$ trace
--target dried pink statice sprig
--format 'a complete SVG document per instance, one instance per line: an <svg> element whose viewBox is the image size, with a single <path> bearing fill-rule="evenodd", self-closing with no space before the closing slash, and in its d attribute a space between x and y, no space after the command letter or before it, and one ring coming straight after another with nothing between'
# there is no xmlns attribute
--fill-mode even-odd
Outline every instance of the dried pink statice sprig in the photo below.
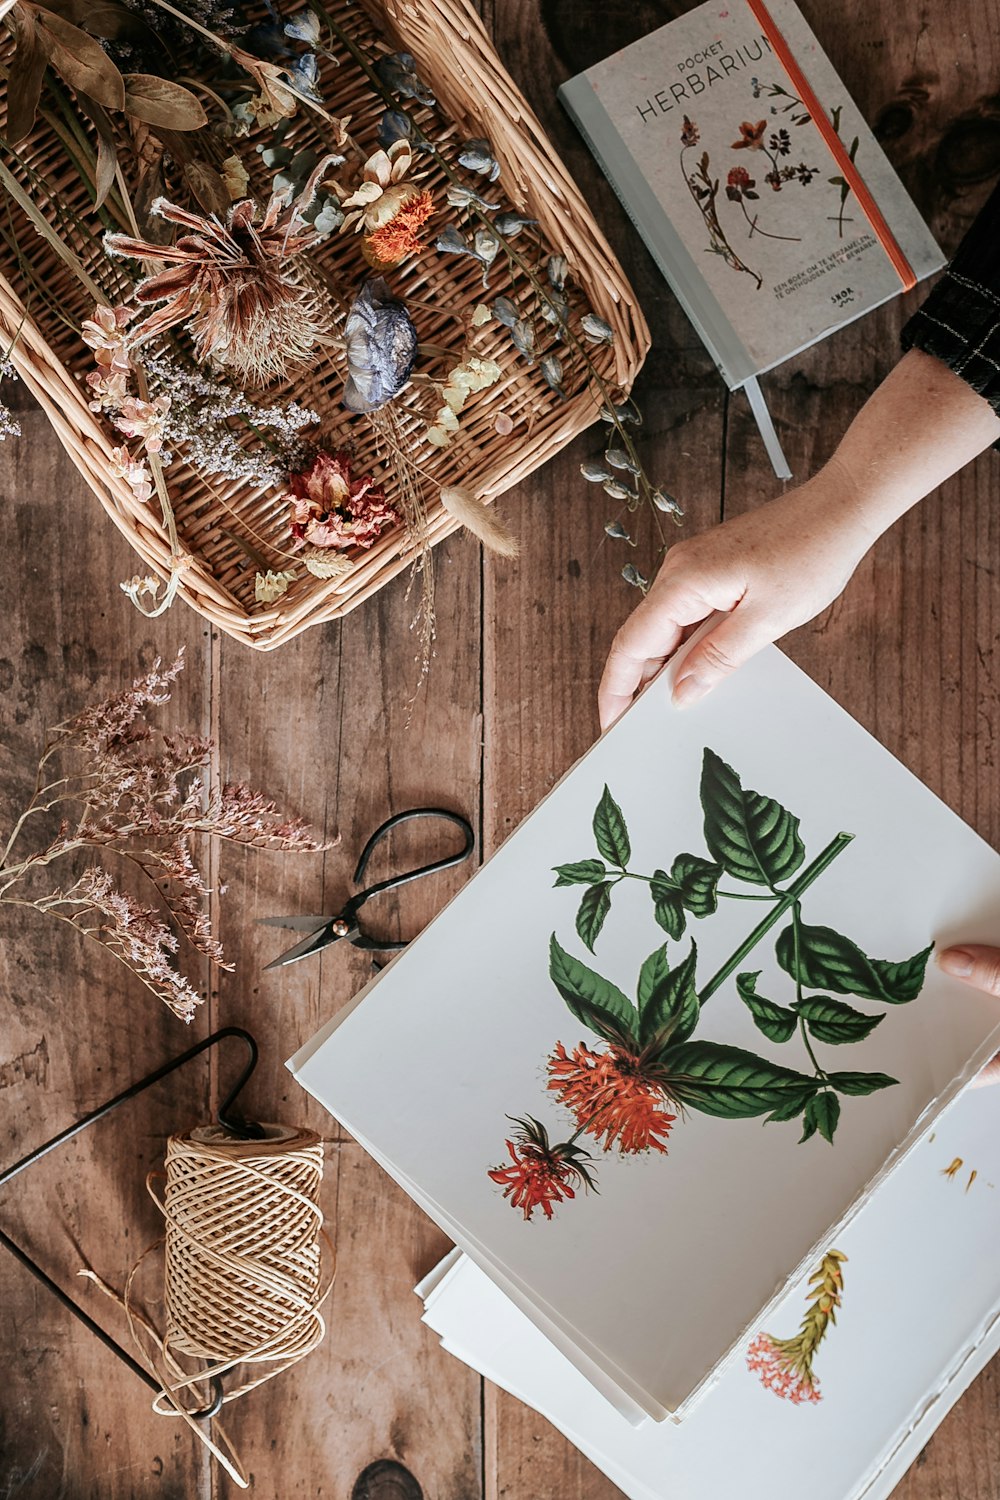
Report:
<svg viewBox="0 0 1000 1500"><path fill-rule="evenodd" d="M158 661L128 689L82 710L55 729L40 758L34 793L14 824L0 857L0 905L16 905L50 913L107 948L179 1017L190 1022L202 997L177 965L181 937L217 967L231 968L211 924L210 891L192 855L192 841L201 835L263 849L313 851L329 848L303 820L285 814L274 802L240 782L208 792L203 772L210 766L214 746L206 737L177 730L165 733L151 726L148 712L166 704L183 665L183 651L169 667ZM110 853L147 879L158 894L161 908L146 906L120 887L102 863L91 864L69 884L39 890L48 869L62 859L87 853ZM57 833L16 859L15 850L32 820L61 817Z"/></svg>

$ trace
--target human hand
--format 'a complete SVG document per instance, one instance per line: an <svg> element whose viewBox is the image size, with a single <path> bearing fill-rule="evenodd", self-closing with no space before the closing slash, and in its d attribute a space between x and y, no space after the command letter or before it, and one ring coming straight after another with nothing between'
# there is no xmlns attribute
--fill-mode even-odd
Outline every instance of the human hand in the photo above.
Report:
<svg viewBox="0 0 1000 1500"><path fill-rule="evenodd" d="M692 704L765 645L814 617L839 595L876 536L855 498L850 476L833 460L810 481L761 507L671 548L649 592L615 636L598 693L601 729L613 722L693 628L719 610L728 614L688 655L674 689L675 705Z"/></svg>
<svg viewBox="0 0 1000 1500"><path fill-rule="evenodd" d="M945 972L990 995L1000 998L1000 949L984 945L972 944L963 944L942 951L937 957L938 966ZM973 1087L1000 1082L1000 1053L982 1068L974 1081Z"/></svg>

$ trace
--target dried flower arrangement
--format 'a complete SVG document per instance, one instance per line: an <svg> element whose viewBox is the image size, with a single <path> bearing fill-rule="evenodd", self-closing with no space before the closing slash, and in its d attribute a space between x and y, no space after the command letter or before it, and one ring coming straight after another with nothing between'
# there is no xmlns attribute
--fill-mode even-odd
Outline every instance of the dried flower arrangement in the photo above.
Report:
<svg viewBox="0 0 1000 1500"><path fill-rule="evenodd" d="M147 710L166 704L183 663L183 651L169 668L157 661L131 687L83 710L53 730L40 758L34 792L14 823L0 856L0 905L26 907L54 915L107 948L180 1018L190 1022L203 998L176 964L180 936L213 964L229 969L206 907L210 892L191 855L191 840L203 835L261 849L316 851L328 848L303 821L288 816L246 784L227 784L208 792L203 775L213 750L211 741L182 731L156 732L147 721ZM143 905L98 862L89 864L66 884L48 885L50 867L89 852L113 855L152 882L161 906ZM28 853L19 852L26 829L41 826L48 836ZM57 813L61 820L54 834L46 827Z"/></svg>
<svg viewBox="0 0 1000 1500"><path fill-rule="evenodd" d="M410 53L385 38L393 1L269 10L257 25L224 0L0 1L9 39L0 48L7 98L0 176L12 210L0 232L6 278L27 318L44 323L64 365L84 386L110 481L135 533L159 538L155 569L122 585L144 614L161 614L178 594L197 602L192 577L219 609L236 602L250 621L249 638L279 637L278 616L307 623L336 592L354 600L390 553L423 577L419 653L426 669L434 630L430 544L459 522L506 556L517 544L486 502L600 414L609 429L602 456L582 471L624 510L679 517L677 502L647 477L634 441L641 417L627 393L646 339L644 325L601 265L588 265L569 206L564 245L553 244L548 204L532 211L504 122L503 151L482 135L465 138ZM32 349L0 295L0 332L15 364ZM631 540L619 516L608 522L608 536ZM449 10L459 0L433 0L427 12ZM631 564L623 576L643 588L646 582ZM535 193L563 191L552 175Z"/></svg>

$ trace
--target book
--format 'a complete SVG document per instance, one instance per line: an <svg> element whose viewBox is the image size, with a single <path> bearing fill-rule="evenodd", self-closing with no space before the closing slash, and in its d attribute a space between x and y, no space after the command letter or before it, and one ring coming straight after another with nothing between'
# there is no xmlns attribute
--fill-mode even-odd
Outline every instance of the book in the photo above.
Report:
<svg viewBox="0 0 1000 1500"><path fill-rule="evenodd" d="M1000 1290L993 1251L1000 1234L1000 1087L968 1090L845 1229L835 1244L844 1256L841 1301L814 1358L819 1400L799 1404L762 1385L759 1372L748 1367L748 1347L684 1424L644 1422L638 1429L625 1420L467 1256L454 1250L415 1289L425 1304L423 1319L450 1353L546 1417L632 1500L703 1500L737 1494L750 1500L887 1500L949 1411L1000 1347ZM783 1336L796 1334L815 1290L805 1279L790 1287L768 1326Z"/></svg>
<svg viewBox="0 0 1000 1500"><path fill-rule="evenodd" d="M793 0L709 0L563 84L557 91L731 390L745 388L778 477L790 477L756 378L934 272L945 263L937 244Z"/></svg>
<svg viewBox="0 0 1000 1500"><path fill-rule="evenodd" d="M687 712L674 709L669 689L684 649L411 945L291 1060L297 1080L317 1097L627 1419L686 1420L760 1329L769 1330L787 1288L812 1272L862 1205L870 1201L1000 1042L999 1009L939 969L930 958L932 942L1000 941L1000 857L773 646Z"/></svg>

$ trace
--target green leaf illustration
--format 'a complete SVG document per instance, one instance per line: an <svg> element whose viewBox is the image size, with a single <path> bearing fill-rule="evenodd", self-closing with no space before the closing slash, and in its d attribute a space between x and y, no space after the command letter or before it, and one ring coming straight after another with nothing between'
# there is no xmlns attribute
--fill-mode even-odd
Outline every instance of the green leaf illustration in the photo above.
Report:
<svg viewBox="0 0 1000 1500"><path fill-rule="evenodd" d="M834 1072L827 1075L828 1084L842 1094L853 1096L865 1095L898 1084L899 1081L883 1073L877 1072L868 1073L860 1072Z"/></svg>
<svg viewBox="0 0 1000 1500"><path fill-rule="evenodd" d="M631 853L630 843L626 825L620 808L611 795L606 785L594 816L593 829L599 853L623 870L628 863Z"/></svg>
<svg viewBox="0 0 1000 1500"><path fill-rule="evenodd" d="M795 1012L755 993L760 971L742 973L737 975L737 990L741 999L748 1008L758 1029L772 1042L783 1043L789 1040L797 1029L797 1017Z"/></svg>
<svg viewBox="0 0 1000 1500"><path fill-rule="evenodd" d="M607 873L605 865L600 860L584 860L578 862L552 867L557 876L555 887L560 887L578 884L590 885L603 880Z"/></svg>
<svg viewBox="0 0 1000 1500"><path fill-rule="evenodd" d="M573 1015L587 1027L607 1041L638 1047L637 1026L638 1014L634 1006L618 988L563 950L553 933L550 945L550 977Z"/></svg>
<svg viewBox="0 0 1000 1500"><path fill-rule="evenodd" d="M650 891L654 904L654 913L657 924L674 940L679 940L684 932L686 920L682 892L664 870L655 870L650 883Z"/></svg>
<svg viewBox="0 0 1000 1500"><path fill-rule="evenodd" d="M720 1118L745 1118L776 1111L796 1100L807 1100L818 1088L817 1081L736 1047L706 1041L692 1040L668 1048L663 1054L661 1080L670 1097L701 1112Z"/></svg>
<svg viewBox="0 0 1000 1500"><path fill-rule="evenodd" d="M691 914L700 918L713 914L717 909L717 885L722 872L721 866L689 853L682 853L675 858L669 876L679 890L684 905Z"/></svg>
<svg viewBox="0 0 1000 1500"><path fill-rule="evenodd" d="M741 880L771 887L792 874L802 863L805 852L799 833L799 820L773 799L743 788L738 774L707 747L704 754L701 788L706 843L715 860L728 872Z"/></svg>
<svg viewBox="0 0 1000 1500"><path fill-rule="evenodd" d="M839 1121L841 1105L835 1093L827 1091L818 1093L808 1101L804 1114L804 1128L799 1144L806 1142L817 1130L831 1145Z"/></svg>
<svg viewBox="0 0 1000 1500"><path fill-rule="evenodd" d="M794 924L783 930L776 943L777 961L786 972L810 988L830 989L886 1003L899 1004L911 1002L920 993L931 946L898 963L868 958L852 940L825 926L810 926L800 922L798 966L795 961Z"/></svg>
<svg viewBox="0 0 1000 1500"><path fill-rule="evenodd" d="M656 951L643 966L639 987L640 1041L644 1047L653 1043L660 1037L672 1044L684 1041L692 1034L699 1020L700 1008L695 983L697 955L696 945L692 942L689 955L671 971L667 966L666 945Z"/></svg>
<svg viewBox="0 0 1000 1500"><path fill-rule="evenodd" d="M589 887L584 893L576 916L576 930L586 947L593 953L595 942L602 928L611 904L611 883L606 882Z"/></svg>
<svg viewBox="0 0 1000 1500"><path fill-rule="evenodd" d="M794 1011L805 1019L808 1031L816 1040L833 1045L857 1042L863 1040L885 1019L884 1015L870 1016L828 996L812 996L795 1003Z"/></svg>
<svg viewBox="0 0 1000 1500"><path fill-rule="evenodd" d="M815 1093L817 1085L814 1081L810 1080L811 1088L809 1092L802 1092L798 1095L790 1094L788 1099L767 1115L764 1123L783 1122L790 1120L803 1113L806 1106Z"/></svg>

